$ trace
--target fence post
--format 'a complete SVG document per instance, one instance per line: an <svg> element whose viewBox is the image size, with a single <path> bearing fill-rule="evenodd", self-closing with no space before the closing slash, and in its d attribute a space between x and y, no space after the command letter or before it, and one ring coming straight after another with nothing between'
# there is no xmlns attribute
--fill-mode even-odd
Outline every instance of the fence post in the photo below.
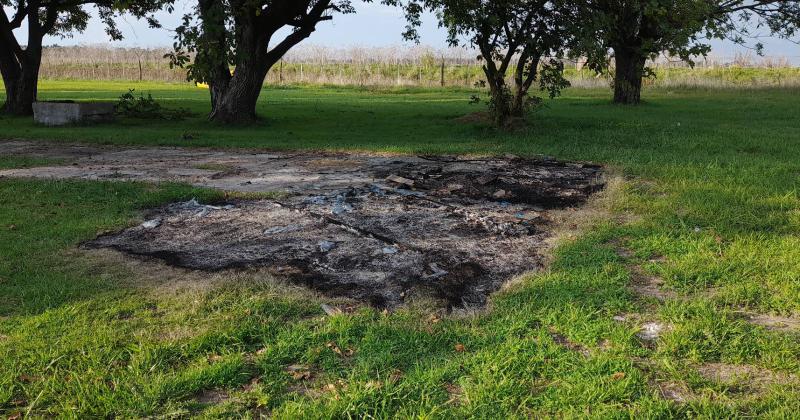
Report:
<svg viewBox="0 0 800 420"><path fill-rule="evenodd" d="M445 85L445 63L444 58L442 58L441 67L441 87L444 87Z"/></svg>
<svg viewBox="0 0 800 420"><path fill-rule="evenodd" d="M283 84L283 60L280 60L279 71L279 84Z"/></svg>

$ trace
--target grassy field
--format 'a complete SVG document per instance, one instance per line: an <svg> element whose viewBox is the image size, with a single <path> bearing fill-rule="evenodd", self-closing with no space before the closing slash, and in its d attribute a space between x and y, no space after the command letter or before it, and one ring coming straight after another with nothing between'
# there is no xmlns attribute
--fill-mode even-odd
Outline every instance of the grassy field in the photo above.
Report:
<svg viewBox="0 0 800 420"><path fill-rule="evenodd" d="M610 216L558 246L549 268L496 295L488 312L474 316L447 316L412 307L386 314L367 308L327 318L319 307L322 299L301 289L259 281L259 273L207 276L83 253L75 245L103 231L135 223L139 210L191 196L214 202L221 194L178 185L0 179L0 415L87 417L333 417L428 418L583 417L587 418L746 417L792 418L800 409L800 333L770 329L748 322L741 312L799 317L800 313L800 90L647 90L645 104L634 109L610 105L607 90L571 90L534 116L530 128L510 134L455 120L480 108L467 104L471 91L300 88L264 90L259 107L266 119L258 125L233 129L206 123L207 91L181 85L132 85L127 83L47 82L39 92L46 99L113 99L131 87L151 93L166 105L191 108L198 116L181 122L125 120L109 125L52 129L36 126L27 119L0 119L0 137L119 144L228 147L341 149L420 153L515 153L602 162L625 181L608 196ZM638 296L627 286L641 276L659 276L670 296L664 301ZM655 345L644 344L636 335L644 321L667 326ZM0 167L31 166L47 162L0 156Z"/></svg>

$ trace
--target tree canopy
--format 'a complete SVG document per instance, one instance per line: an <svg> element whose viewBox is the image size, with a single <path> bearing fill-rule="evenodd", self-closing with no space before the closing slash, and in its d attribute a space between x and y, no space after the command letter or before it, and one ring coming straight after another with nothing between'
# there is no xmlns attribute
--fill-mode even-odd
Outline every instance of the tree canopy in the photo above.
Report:
<svg viewBox="0 0 800 420"><path fill-rule="evenodd" d="M96 8L99 17L106 26L106 32L111 39L117 40L123 38L114 19L125 13L141 18L147 19L151 26L159 26L157 21L151 14L165 7L171 11L171 0L137 0L133 1L101 0L0 0L0 69L6 89L6 102L3 108L5 112L13 114L30 114L32 110L32 103L36 100L39 68L41 60L43 38L47 35L65 38L86 29L90 16L88 9L92 7ZM28 38L20 41L14 31L26 24Z"/></svg>
<svg viewBox="0 0 800 420"><path fill-rule="evenodd" d="M479 50L491 97L489 102L491 112L496 124L503 125L508 117L523 117L526 110L539 99L528 95L533 82L539 81L541 90L547 90L551 96L556 96L567 83L561 76L563 67L559 58L563 57L572 38L570 29L573 24L571 11L558 1L540 0L412 0L407 2L388 0L383 3L404 7L408 23L404 38L419 40L417 29L421 23L422 13L427 10L436 13L440 26L447 29L449 43L456 46L463 40ZM507 86L506 79L509 71L513 71L513 90Z"/></svg>
<svg viewBox="0 0 800 420"><path fill-rule="evenodd" d="M174 50L169 56L173 65L186 66L190 80L208 83L211 91L212 111L209 118L216 121L229 122L249 121L256 118L255 107L264 79L271 68L293 47L311 35L315 30L318 23L332 19L334 14L355 12L349 0L199 0L192 11L183 17L183 23L176 30ZM278 33L283 29L289 29L285 36Z"/></svg>
<svg viewBox="0 0 800 420"><path fill-rule="evenodd" d="M540 99L529 94L532 85L554 97L567 85L562 75L564 56L587 56L591 67L600 71L609 66L609 56L614 58L614 102L632 104L640 102L642 80L651 73L645 63L663 52L690 62L696 57L710 52L709 39L724 38L744 45L762 34L794 39L800 26L800 1L794 0L379 0L384 4L404 9L408 23L403 37L419 41L418 29L425 11L435 12L439 25L447 30L450 45L465 43L478 49L490 95L490 109L498 126L510 117L520 116ZM182 22L175 30L173 53L168 54L172 64L187 67L189 79L210 84L212 108L210 119L226 123L255 120L255 105L268 71L292 48L311 35L319 23L333 19L336 14L355 13L351 0L196 0L191 11L183 16ZM172 0L0 0L0 67L7 94L4 112L28 115L36 98L43 39L46 35L68 37L87 28L91 7L95 8L111 39L122 38L114 19L124 13L148 20L151 26L160 26L151 13L163 9L173 12ZM13 31L26 25L28 38L20 41ZM763 47L758 41L750 47L760 52Z"/></svg>
<svg viewBox="0 0 800 420"><path fill-rule="evenodd" d="M678 57L690 63L693 57L707 54L710 50L709 39L727 39L743 44L765 29L770 35L789 38L795 35L800 21L800 2L787 0L573 0L571 4L582 25L576 27L576 36L582 41L576 52L589 55L591 65L598 70L605 67L609 50L615 59L614 100L619 103L634 104L640 101L642 79L650 74L645 61L663 53ZM760 43L753 47L760 51Z"/></svg>

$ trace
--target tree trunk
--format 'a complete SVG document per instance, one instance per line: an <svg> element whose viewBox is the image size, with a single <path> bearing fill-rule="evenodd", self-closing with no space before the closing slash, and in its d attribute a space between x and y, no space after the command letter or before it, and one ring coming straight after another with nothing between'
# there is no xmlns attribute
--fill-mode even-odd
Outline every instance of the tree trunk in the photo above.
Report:
<svg viewBox="0 0 800 420"><path fill-rule="evenodd" d="M227 124L248 123L256 120L256 105L262 86L264 78L243 69L237 69L234 75L224 87L216 86L212 90L212 111L208 118L213 121Z"/></svg>
<svg viewBox="0 0 800 420"><path fill-rule="evenodd" d="M2 67L3 79L6 92L6 100L1 110L6 114L22 116L27 115L32 115L33 111L32 104L37 100L39 68L40 57L31 57L20 64L8 63Z"/></svg>
<svg viewBox="0 0 800 420"><path fill-rule="evenodd" d="M33 9L28 16L28 42L25 48L20 47L8 26L4 27L4 32L0 36L0 68L6 92L6 100L2 107L3 113L22 116L34 114L32 104L37 100L39 71L41 63L42 51L42 39L47 30L40 25L37 9ZM49 15L46 28L50 28L55 20L54 15Z"/></svg>
<svg viewBox="0 0 800 420"><path fill-rule="evenodd" d="M522 53L517 64L514 76L514 89L512 102L510 112L511 117L525 118L525 113L529 98L528 94L531 86L537 77L538 65L541 57L537 54L533 54L526 48Z"/></svg>
<svg viewBox="0 0 800 420"><path fill-rule="evenodd" d="M239 57L232 75L225 60L214 60L212 75L209 81L212 106L212 111L209 116L210 120L226 124L249 123L257 119L256 106L265 78L273 66L278 63L290 48L309 36L313 32L313 28L295 31L287 37L272 50L268 50L269 36L258 31L258 27L254 24L246 25L242 24L241 34L237 40Z"/></svg>
<svg viewBox="0 0 800 420"><path fill-rule="evenodd" d="M490 113L494 123L497 127L503 127L511 115L511 102L510 93L507 87L503 76L496 71L485 65L484 70L489 86L491 99L489 107Z"/></svg>
<svg viewBox="0 0 800 420"><path fill-rule="evenodd" d="M523 91L521 87L517 86L514 93L510 110L510 115L514 117L521 118L525 117L525 112L526 104L528 96L527 94L527 90Z"/></svg>
<svg viewBox="0 0 800 420"><path fill-rule="evenodd" d="M194 62L207 69L207 79L210 89L212 108L209 119L213 121L227 124L246 123L256 120L256 106L265 78L272 67L281 60L288 51L313 33L318 22L331 19L325 15L331 0L318 0L300 23L295 19L297 4L291 1L285 1L275 5L267 15L262 15L259 10L237 14L234 20L234 34L228 34L225 7L218 0L199 0L199 11L202 23L204 44L214 47L200 48ZM294 26L293 30L270 49L273 35L285 26ZM229 70L229 49L234 44L236 50L233 74ZM303 2L297 2L301 7Z"/></svg>
<svg viewBox="0 0 800 420"><path fill-rule="evenodd" d="M646 57L637 51L625 48L615 48L614 50L616 65L614 83L614 103L621 104L639 104L641 100L641 93L642 83L645 71Z"/></svg>

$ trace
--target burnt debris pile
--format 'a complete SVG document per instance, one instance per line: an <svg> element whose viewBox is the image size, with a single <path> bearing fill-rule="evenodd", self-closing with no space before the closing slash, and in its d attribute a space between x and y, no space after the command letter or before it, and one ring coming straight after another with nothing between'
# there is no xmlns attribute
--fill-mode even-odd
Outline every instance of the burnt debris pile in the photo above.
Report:
<svg viewBox="0 0 800 420"><path fill-rule="evenodd" d="M439 157L408 160L384 160L381 166L366 168L373 181L311 194L298 191L282 199L231 202L221 206L204 205L193 201L172 204L151 212L141 225L99 237L85 244L89 248L112 248L131 255L158 258L173 266L210 271L247 268L265 268L274 274L330 295L354 298L378 307L392 307L416 296L433 296L449 307L477 307L485 304L488 295L514 276L540 267L544 240L548 237L549 210L580 205L603 186L600 166L514 158L471 160Z"/></svg>

